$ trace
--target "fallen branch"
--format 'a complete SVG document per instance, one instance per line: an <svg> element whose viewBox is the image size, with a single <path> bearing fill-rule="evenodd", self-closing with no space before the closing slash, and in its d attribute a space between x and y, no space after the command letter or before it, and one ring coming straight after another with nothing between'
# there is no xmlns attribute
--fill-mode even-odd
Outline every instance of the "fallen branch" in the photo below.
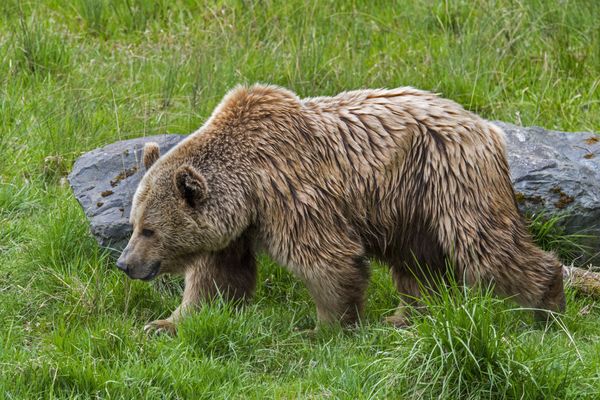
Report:
<svg viewBox="0 0 600 400"><path fill-rule="evenodd" d="M590 265L589 269L579 268L578 267L563 265L563 276L566 284L576 289L585 294L597 297L600 297L600 273L591 270L592 266Z"/></svg>

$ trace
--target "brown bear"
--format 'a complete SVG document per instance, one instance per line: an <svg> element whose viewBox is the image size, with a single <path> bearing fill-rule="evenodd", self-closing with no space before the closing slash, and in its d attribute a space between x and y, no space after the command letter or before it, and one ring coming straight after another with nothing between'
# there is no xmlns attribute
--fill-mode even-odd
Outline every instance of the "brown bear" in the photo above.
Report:
<svg viewBox="0 0 600 400"><path fill-rule="evenodd" d="M369 258L376 258L388 264L403 301L390 323L406 324L405 305L417 305L423 290L435 289L430 283L446 279L450 271L463 285L492 284L497 295L512 297L525 307L561 312L565 306L561 266L555 256L535 246L517 209L506 158L503 132L496 126L467 111L454 102L414 88L347 91L336 96L301 99L288 90L274 86L235 87L224 99L203 126L159 159L156 146L147 147L144 158L149 168L136 191L130 217L134 232L117 265L133 278L151 279L160 273L184 273L186 284L183 303L168 320L156 321L148 327L172 330L182 311L220 292L230 299L250 298L256 282L255 252L262 250L305 282L316 304L319 323L353 324L360 318L369 277Z"/></svg>

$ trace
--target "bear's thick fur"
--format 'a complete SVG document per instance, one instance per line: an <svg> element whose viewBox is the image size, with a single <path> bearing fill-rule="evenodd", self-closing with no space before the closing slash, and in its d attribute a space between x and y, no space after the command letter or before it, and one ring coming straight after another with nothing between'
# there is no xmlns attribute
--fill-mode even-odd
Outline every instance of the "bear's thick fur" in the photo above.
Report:
<svg viewBox="0 0 600 400"><path fill-rule="evenodd" d="M455 278L467 285L493 283L497 294L512 297L524 306L555 311L565 309L561 267L556 257L534 246L517 208L506 159L503 132L496 126L467 111L455 103L424 91L406 87L389 90L356 90L334 96L300 99L294 93L276 86L237 87L227 95L204 126L159 159L157 149L150 146L144 158L150 166L135 195L131 215L134 233L118 264L133 278L150 279L162 272L186 273L186 286L183 304L164 325L175 323L182 310L220 292L232 298L246 298L252 295L256 278L255 252L262 249L306 283L316 305L319 322L355 323L360 316L369 277L368 258L375 257L389 264L396 285L404 300L391 322L404 325L403 305L416 304L422 290L445 276L450 264Z"/></svg>

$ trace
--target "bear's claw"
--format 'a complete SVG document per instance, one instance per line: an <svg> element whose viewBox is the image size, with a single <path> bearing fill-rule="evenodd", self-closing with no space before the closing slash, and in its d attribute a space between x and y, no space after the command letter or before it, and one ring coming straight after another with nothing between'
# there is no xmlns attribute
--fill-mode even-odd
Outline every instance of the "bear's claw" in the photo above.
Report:
<svg viewBox="0 0 600 400"><path fill-rule="evenodd" d="M144 332L149 335L162 334L167 334L173 336L177 333L176 325L174 323L168 320L156 320L149 323L144 326Z"/></svg>
<svg viewBox="0 0 600 400"><path fill-rule="evenodd" d="M395 314L384 318L384 322L387 324L392 326L396 328L405 328L409 326L410 324L405 316L397 314Z"/></svg>

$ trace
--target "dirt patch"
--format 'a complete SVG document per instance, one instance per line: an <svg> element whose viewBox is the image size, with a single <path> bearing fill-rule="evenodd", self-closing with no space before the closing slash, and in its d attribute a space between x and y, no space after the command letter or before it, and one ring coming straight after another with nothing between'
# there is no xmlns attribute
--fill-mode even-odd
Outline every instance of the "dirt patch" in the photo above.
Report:
<svg viewBox="0 0 600 400"><path fill-rule="evenodd" d="M518 204L522 204L526 202L532 203L535 204L542 204L542 206L545 202L543 198L541 196L537 195L525 195L524 193L520 192L516 192L515 194L515 198Z"/></svg>
<svg viewBox="0 0 600 400"><path fill-rule="evenodd" d="M562 188L558 186L556 186L552 188L548 191L555 194L559 194L562 193Z"/></svg>
<svg viewBox="0 0 600 400"><path fill-rule="evenodd" d="M589 145L591 145L599 142L600 141L600 137L599 139L598 136L592 136L585 140L585 143Z"/></svg>
<svg viewBox="0 0 600 400"><path fill-rule="evenodd" d="M118 185L122 180L127 178L133 175L138 171L138 168L139 167L135 166L131 168L123 171L117 175L114 179L110 181L111 186L114 187Z"/></svg>
<svg viewBox="0 0 600 400"><path fill-rule="evenodd" d="M559 209L563 209L568 205L574 202L574 197L571 196L565 193L559 186L556 186L548 190L552 193L557 194L559 195L559 199L554 203L554 206Z"/></svg>

